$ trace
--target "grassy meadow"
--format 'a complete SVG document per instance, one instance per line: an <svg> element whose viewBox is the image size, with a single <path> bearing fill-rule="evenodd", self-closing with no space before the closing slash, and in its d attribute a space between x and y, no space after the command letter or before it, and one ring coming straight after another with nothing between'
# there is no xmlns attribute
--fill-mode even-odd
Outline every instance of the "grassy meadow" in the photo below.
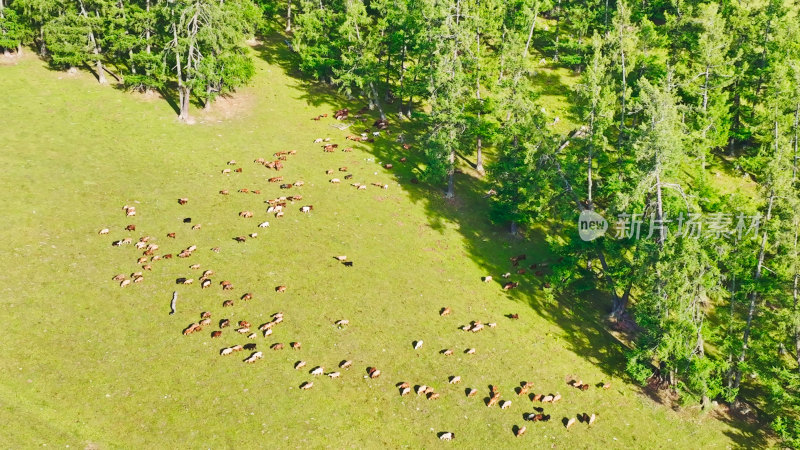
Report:
<svg viewBox="0 0 800 450"><path fill-rule="evenodd" d="M505 293L499 284L512 256L527 253L526 265L549 261L541 236L518 240L486 220L485 184L468 173L457 176L456 200L447 202L436 188L410 182L421 159L414 133L406 134L412 148L406 152L394 139L399 130L391 116L393 134L379 136L374 144L356 144L352 153L324 153L314 139L329 136L343 148L360 125L344 132L333 127L332 111L344 106L361 107L288 72L287 52L278 38L257 47L257 74L251 86L205 111L194 109L195 125L181 125L168 101L99 85L89 72L58 73L31 54L0 65L0 163L4 167L0 254L0 320L4 324L0 365L0 432L3 447L186 448L280 447L421 448L450 445L462 447L649 448L730 448L768 445L757 426L739 423L692 406L675 411L625 378L623 350L597 322L609 304L601 294L550 302L542 293L541 280L532 273L511 276L521 287ZM152 235L161 253L176 253L192 244L199 247L190 258L155 261L142 282L121 289L112 276L140 271L134 246L111 247L114 240ZM227 327L218 340L210 337L213 326L187 337L180 331L209 310L214 324L221 318L262 324L277 310L286 314L272 336L251 341ZM543 406L512 393L521 381L534 381L533 393L561 393L562 402ZM242 362L249 352L220 357L221 348L255 341L265 358L251 365ZM304 195L279 219L267 214L265 200L288 194ZM397 395L396 382L434 386L441 399ZM285 150L297 150L279 174L252 162ZM331 372L345 358L355 362L338 380L308 374L316 364ZM571 374L590 384L612 382L612 389L581 392L565 384ZM211 288L174 283L179 276L198 279L205 268L215 271ZM566 431L561 419L585 412L598 415L592 428L580 423ZM485 407L490 385L498 385L511 408ZM546 423L524 422L521 416L540 405L553 419ZM346 166L354 178L334 186L324 171ZM498 324L475 335L458 329L474 319ZM286 192L266 179L277 175L306 184ZM348 182L389 184L389 189L356 190ZM228 160L236 160L243 173L222 174ZM177 314L168 315L172 291L179 292ZM453 431L457 438L449 444L436 439L439 432ZM382 370L381 378L365 379L368 365ZM527 435L516 439L512 426L527 425ZM239 244L231 238L254 232L259 236ZM126 217L121 207L135 204L137 216ZM236 288L226 293L217 285L229 279ZM335 257L344 254L355 264L345 268ZM236 193L241 188L262 190L261 195ZM467 399L465 388L478 388L480 395ZM275 341L287 344L283 351L268 350ZM303 381L315 381L313 390L300 391ZM462 376L460 385L447 384L450 375ZM332 324L343 317L351 324L341 329ZM242 210L254 211L254 219L237 217ZM297 360L308 361L305 370L292 369ZM444 305L454 310L449 317L438 316ZM303 204L315 206L309 215L298 211ZM238 299L246 291L254 294L249 303ZM288 349L291 341L302 342L302 350ZM283 295L273 291L278 284L289 287ZM447 347L456 351L452 357L438 354ZM330 116L318 122L309 119L324 112ZM425 345L414 351L412 341L422 339ZM221 307L226 299L235 299L233 308ZM504 317L517 312L519 321ZM270 228L256 228L268 219Z"/></svg>

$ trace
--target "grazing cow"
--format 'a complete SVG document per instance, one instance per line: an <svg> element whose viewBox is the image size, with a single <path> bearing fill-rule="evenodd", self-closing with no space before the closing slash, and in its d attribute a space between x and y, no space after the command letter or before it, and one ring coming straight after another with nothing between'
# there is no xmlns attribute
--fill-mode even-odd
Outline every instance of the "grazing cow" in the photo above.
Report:
<svg viewBox="0 0 800 450"><path fill-rule="evenodd" d="M263 222L258 225L259 228L264 228L269 227L269 222L267 221L268 222Z"/></svg>
<svg viewBox="0 0 800 450"><path fill-rule="evenodd" d="M273 329L271 328L265 328L267 329L263 330L263 336L266 337L271 336L269 335L273 334Z"/></svg>
<svg viewBox="0 0 800 450"><path fill-rule="evenodd" d="M337 259L339 261L346 261L347 257L344 255L340 255L342 256L336 256L335 259Z"/></svg>
<svg viewBox="0 0 800 450"><path fill-rule="evenodd" d="M338 146L337 144L328 144L323 146L324 150L324 152L334 152L335 150Z"/></svg>
<svg viewBox="0 0 800 450"><path fill-rule="evenodd" d="M273 350L282 350L284 347L285 346L281 343L276 343L272 345L269 347Z"/></svg>
<svg viewBox="0 0 800 450"><path fill-rule="evenodd" d="M535 394L531 399L532 402L539 401L541 402L543 398L543 394Z"/></svg>
<svg viewBox="0 0 800 450"><path fill-rule="evenodd" d="M152 270L152 266L147 264L146 264L142 266L143 270L151 271Z"/></svg>
<svg viewBox="0 0 800 450"><path fill-rule="evenodd" d="M347 147L342 150L344 152L351 152L353 151L352 147Z"/></svg>
<svg viewBox="0 0 800 450"><path fill-rule="evenodd" d="M306 366L306 362L301 360L302 361L297 361L294 366L294 370L298 370Z"/></svg>
<svg viewBox="0 0 800 450"><path fill-rule="evenodd" d="M508 400L503 400L505 401L500 402L500 408L502 409L506 409L511 406L511 404L512 402Z"/></svg>
<svg viewBox="0 0 800 450"><path fill-rule="evenodd" d="M306 213L307 213L313 210L313 205L307 205L309 206L304 206L300 208L301 212Z"/></svg>
<svg viewBox="0 0 800 450"><path fill-rule="evenodd" d="M134 231L136 230L136 226L134 224L130 224L125 227L126 232L127 231Z"/></svg>
<svg viewBox="0 0 800 450"><path fill-rule="evenodd" d="M114 281L121 281L125 279L125 275L123 274L117 274L119 275L115 275L112 279Z"/></svg>
<svg viewBox="0 0 800 450"><path fill-rule="evenodd" d="M467 348L464 353L467 354L475 354L476 350L475 348Z"/></svg>
<svg viewBox="0 0 800 450"><path fill-rule="evenodd" d="M403 396L404 396L410 393L410 387L406 386L400 388L400 395Z"/></svg>
<svg viewBox="0 0 800 450"><path fill-rule="evenodd" d="M184 205L188 203L188 198L180 198L179 200L178 198L178 202L180 205Z"/></svg>
<svg viewBox="0 0 800 450"><path fill-rule="evenodd" d="M253 217L253 213L250 211L243 211L239 213L239 216L245 218L251 218Z"/></svg>
<svg viewBox="0 0 800 450"><path fill-rule="evenodd" d="M521 395L526 395L531 387L533 387L533 383L531 382L525 382L520 388L518 395L523 396Z"/></svg>
<svg viewBox="0 0 800 450"><path fill-rule="evenodd" d="M345 319L340 319L333 323L336 325L340 327L341 329L341 327L349 325L349 320Z"/></svg>
<svg viewBox="0 0 800 450"><path fill-rule="evenodd" d="M478 392L477 389L472 388L468 388L470 389L467 389L466 394L467 397L472 397L476 396Z"/></svg>
<svg viewBox="0 0 800 450"><path fill-rule="evenodd" d="M313 386L313 382L305 381L307 382L303 382L300 386L300 389L305 390L311 389Z"/></svg>
<svg viewBox="0 0 800 450"><path fill-rule="evenodd" d="M249 189L246 188L242 188L237 191L240 193L249 193Z"/></svg>
<svg viewBox="0 0 800 450"><path fill-rule="evenodd" d="M218 330L217 331L213 331L211 334L211 338L217 338L221 336L222 332Z"/></svg>
<svg viewBox="0 0 800 450"><path fill-rule="evenodd" d="M125 279L120 282L120 287L125 287L131 284L131 280L127 279Z"/></svg>
<svg viewBox="0 0 800 450"><path fill-rule="evenodd" d="M277 286L275 289L276 292L281 293L285 292L287 288L285 285L279 285L281 286Z"/></svg>
<svg viewBox="0 0 800 450"><path fill-rule="evenodd" d="M183 335L189 335L195 332L198 332L202 330L202 326L198 323L192 323L183 330Z"/></svg>
<svg viewBox="0 0 800 450"><path fill-rule="evenodd" d="M493 394L492 396L487 403L487 407L490 407L498 403L500 398L500 396L498 392L497 394Z"/></svg>
<svg viewBox="0 0 800 450"><path fill-rule="evenodd" d="M247 363L252 363L259 359L263 358L263 353L259 351L252 353L248 358L247 358L243 361Z"/></svg>
<svg viewBox="0 0 800 450"><path fill-rule="evenodd" d="M277 218L280 218L284 217L284 213L283 211L279 211L275 213L275 217Z"/></svg>
<svg viewBox="0 0 800 450"><path fill-rule="evenodd" d="M221 319L219 323L219 327L220 329L228 327L230 324L230 320L228 319Z"/></svg>
<svg viewBox="0 0 800 450"><path fill-rule="evenodd" d="M295 181L297 182L293 183L293 186L297 187L301 187L304 186L304 182L302 181Z"/></svg>
<svg viewBox="0 0 800 450"><path fill-rule="evenodd" d="M241 334L246 334L250 332L250 328L248 327L239 327L241 328L237 328L235 331Z"/></svg>
<svg viewBox="0 0 800 450"><path fill-rule="evenodd" d="M416 351L417 350L422 347L423 343L423 341L422 340L418 340L413 342L413 347Z"/></svg>
<svg viewBox="0 0 800 450"><path fill-rule="evenodd" d="M440 310L440 316L445 316L451 314L452 310L448 307L445 307Z"/></svg>
<svg viewBox="0 0 800 450"><path fill-rule="evenodd" d="M108 228L104 228L100 230L99 229L98 234L103 235L104 235L108 234L110 230Z"/></svg>
<svg viewBox="0 0 800 450"><path fill-rule="evenodd" d="M234 306L234 304L233 300L227 300L223 302L223 307L230 307Z"/></svg>
<svg viewBox="0 0 800 450"><path fill-rule="evenodd" d="M242 320L241 319L238 323L239 326L242 327L249 328L251 325L248 321Z"/></svg>
<svg viewBox="0 0 800 450"><path fill-rule="evenodd" d="M219 283L222 287L223 290L233 290L233 286L231 282L226 280L224 280Z"/></svg>
<svg viewBox="0 0 800 450"><path fill-rule="evenodd" d="M221 190L220 189L219 194L224 195L228 195L229 193L229 191L227 190Z"/></svg>
<svg viewBox="0 0 800 450"><path fill-rule="evenodd" d="M457 384L461 382L461 377L459 376L450 376L449 379L449 383L452 384Z"/></svg>
<svg viewBox="0 0 800 450"><path fill-rule="evenodd" d="M278 177L273 177L268 179L268 182L273 183L275 183L282 182L284 178L282 177L284 176L276 176Z"/></svg>
<svg viewBox="0 0 800 450"><path fill-rule="evenodd" d="M587 420L588 425L592 425L595 421L596 420L596 416L594 413L589 417L588 418L588 422ZM585 417L587 416L585 415L584 415Z"/></svg>
<svg viewBox="0 0 800 450"><path fill-rule="evenodd" d="M440 396L439 394L434 392L431 392L427 394L427 398L430 400L436 400L440 398Z"/></svg>
<svg viewBox="0 0 800 450"><path fill-rule="evenodd" d="M196 224L191 227L192 230L197 230L201 229L202 225L200 224Z"/></svg>
<svg viewBox="0 0 800 450"><path fill-rule="evenodd" d="M519 314L515 313L514 314L510 314L509 318L513 319L514 320L520 319L519 318Z"/></svg>
<svg viewBox="0 0 800 450"><path fill-rule="evenodd" d="M367 370L370 379L371 378L377 378L381 375L381 371L374 367L368 367Z"/></svg>
<svg viewBox="0 0 800 450"><path fill-rule="evenodd" d="M551 402L551 403L555 403L559 401L562 397L560 394L556 394L553 398Z"/></svg>
<svg viewBox="0 0 800 450"><path fill-rule="evenodd" d="M453 350L451 349L444 349L439 352L445 356L449 356L453 355Z"/></svg>
<svg viewBox="0 0 800 450"><path fill-rule="evenodd" d="M337 378L339 378L341 374L339 373L341 372L331 372L327 374L326 375L332 379Z"/></svg>
<svg viewBox="0 0 800 450"><path fill-rule="evenodd" d="M572 426L573 426L576 421L576 418L573 417L566 421L565 426L566 429L568 429Z"/></svg>
<svg viewBox="0 0 800 450"><path fill-rule="evenodd" d="M526 426L522 426L524 427L517 428L515 432L515 436L518 437L520 437L525 434L526 430Z"/></svg>
<svg viewBox="0 0 800 450"><path fill-rule="evenodd" d="M321 366L317 366L308 372L312 375L319 376L317 375L322 375L324 372L324 368Z"/></svg>
<svg viewBox="0 0 800 450"><path fill-rule="evenodd" d="M207 279L206 279L201 282L201 288L204 289L210 286L211 284L211 280Z"/></svg>
<svg viewBox="0 0 800 450"><path fill-rule="evenodd" d="M143 264L147 262L148 260L148 258L144 256L142 257L140 257L137 261L138 264Z"/></svg>
<svg viewBox="0 0 800 450"><path fill-rule="evenodd" d="M547 395L543 397L542 397L540 401L543 403L551 403L553 400L554 396L552 395Z"/></svg>
<svg viewBox="0 0 800 450"><path fill-rule="evenodd" d="M222 356L224 356L232 354L234 350L233 349L232 347L227 347L229 348L225 348L221 349L220 354Z"/></svg>
<svg viewBox="0 0 800 450"><path fill-rule="evenodd" d="M343 262L343 264L345 267L353 267L353 264L355 264L351 261L347 261Z"/></svg>
<svg viewBox="0 0 800 450"><path fill-rule="evenodd" d="M292 349L297 350L301 349L302 344L299 342L291 342L290 345Z"/></svg>
<svg viewBox="0 0 800 450"><path fill-rule="evenodd" d="M249 237L254 239L258 237L258 234L254 232L249 234Z"/></svg>
<svg viewBox="0 0 800 450"><path fill-rule="evenodd" d="M229 174L231 173L231 169L223 169L221 173L224 174Z"/></svg>
<svg viewBox="0 0 800 450"><path fill-rule="evenodd" d="M353 363L353 361L349 360L344 360L346 361L342 361L339 365L339 367L343 369L347 369L351 367Z"/></svg>
<svg viewBox="0 0 800 450"><path fill-rule="evenodd" d="M424 385L420 385L416 387L416 391L417 395L420 395L425 394L428 388L428 387Z"/></svg>
<svg viewBox="0 0 800 450"><path fill-rule="evenodd" d="M265 163L265 159L263 158L258 158L254 160L254 163L260 164L264 164Z"/></svg>
<svg viewBox="0 0 800 450"><path fill-rule="evenodd" d="M439 438L440 440L449 441L453 440L455 437L454 433L450 432L444 432L439 434Z"/></svg>
<svg viewBox="0 0 800 450"><path fill-rule="evenodd" d="M517 282L508 282L503 285L503 290L510 290L515 288L518 287L519 283Z"/></svg>

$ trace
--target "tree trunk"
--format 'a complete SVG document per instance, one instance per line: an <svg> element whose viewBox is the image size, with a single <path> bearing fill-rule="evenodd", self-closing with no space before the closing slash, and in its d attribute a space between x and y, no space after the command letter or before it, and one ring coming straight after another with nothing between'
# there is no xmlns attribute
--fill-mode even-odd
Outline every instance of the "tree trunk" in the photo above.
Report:
<svg viewBox="0 0 800 450"><path fill-rule="evenodd" d="M380 119L382 120L386 120L386 116L379 99L377 90L375 87L373 82L370 82L370 88L372 96L372 98L379 111Z"/></svg>
<svg viewBox="0 0 800 450"><path fill-rule="evenodd" d="M798 220L795 218L794 227L795 231L794 238L794 266L793 287L792 294L793 292L793 309L795 315L800 314L800 310L798 308L798 299L799 295L798 290L798 283L800 276L797 265L798 261L798 236ZM795 356L798 366L798 371L800 371L800 325L797 325L794 330L795 348Z"/></svg>
<svg viewBox="0 0 800 450"><path fill-rule="evenodd" d="M189 106L190 92L189 88L181 84L178 89L179 95L179 106L180 110L179 119L182 121L187 122L190 120L189 111Z"/></svg>
<svg viewBox="0 0 800 450"><path fill-rule="evenodd" d="M743 347L738 362L742 363L745 361L752 324L752 320L755 314L758 298L758 294L754 291L749 294L749 309L746 324L743 335L742 342ZM757 265L754 277L756 281L760 280L762 276L762 271L767 241L767 232L766 225L770 218L774 200L774 191L770 193L764 225L764 229L761 242ZM739 388L741 379L741 369L737 367L734 380L733 387L735 389Z"/></svg>
<svg viewBox="0 0 800 450"><path fill-rule="evenodd" d="M98 80L99 84L107 84L107 80L106 80L100 53L99 45L95 37L93 30L90 29L88 37L93 48L92 52L96 59L96 68ZM88 19L88 15L81 0L80 2L81 14L83 17Z"/></svg>
<svg viewBox="0 0 800 450"><path fill-rule="evenodd" d="M205 111L209 111L211 110L212 102L213 102L211 94L212 94L212 88L209 84L206 88L206 97L204 103L204 109Z"/></svg>
<svg viewBox="0 0 800 450"><path fill-rule="evenodd" d="M523 58L527 57L529 50L530 44L531 44L536 22L538 17L538 6L539 8L538 1L534 10L534 15L529 32L525 48L523 54Z"/></svg>
<svg viewBox="0 0 800 450"><path fill-rule="evenodd" d="M448 176L448 187L445 198L449 199L454 198L454 189L455 155L455 151L453 148L450 152L448 160L449 165Z"/></svg>
<svg viewBox="0 0 800 450"><path fill-rule="evenodd" d="M554 46L554 54L553 61L557 63L559 60L559 40L560 36L559 36L561 13L561 0L558 0L556 10L557 17L556 18L556 27L555 34L556 34Z"/></svg>
<svg viewBox="0 0 800 450"><path fill-rule="evenodd" d="M476 40L477 44L476 51L476 97L478 101L478 110L477 115L479 131L476 144L476 170L479 174L483 175L485 172L482 159L482 137L480 134L483 130L481 123L481 112L482 104L480 78L480 51L481 47L480 36L480 28L476 26Z"/></svg>
<svg viewBox="0 0 800 450"><path fill-rule="evenodd" d="M287 24L285 30L287 32L291 32L291 18L292 0L288 0L287 3Z"/></svg>
<svg viewBox="0 0 800 450"><path fill-rule="evenodd" d="M794 184L796 180L797 172L798 147L798 143L800 123L800 103L797 103L794 115L793 132L793 163L792 184Z"/></svg>

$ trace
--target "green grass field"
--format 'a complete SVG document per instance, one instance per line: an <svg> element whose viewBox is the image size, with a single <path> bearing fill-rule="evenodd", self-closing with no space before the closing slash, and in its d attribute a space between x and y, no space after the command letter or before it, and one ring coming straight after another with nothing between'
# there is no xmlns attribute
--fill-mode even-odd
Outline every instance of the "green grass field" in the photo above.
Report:
<svg viewBox="0 0 800 450"><path fill-rule="evenodd" d="M607 306L603 297L554 302L545 300L536 275L514 275L521 288L505 293L496 280L511 268L509 257L526 252L528 264L548 261L542 242L513 239L486 220L483 182L464 174L457 177L457 201L447 202L436 189L411 183L419 150L412 136L409 152L384 134L374 145L356 145L353 153L324 153L314 139L329 136L343 147L347 142L330 117L316 123L309 118L347 105L333 93L291 76L278 40L260 47L255 80L245 90L206 113L194 110L197 125L181 125L167 102L98 85L89 73L68 74L52 71L32 55L0 67L0 118L0 162L7 172L3 178L0 319L4 325L0 363L0 434L3 447L195 448L260 447L459 447L658 448L723 448L767 445L757 426L741 424L689 407L678 412L657 402L625 378L623 351L596 322ZM191 258L156 261L142 282L122 289L111 277L141 270L134 246L111 247L113 240L151 235L163 254L198 245ZM209 337L214 326L187 337L180 332L209 310L214 319L249 320L255 327L280 310L286 317L271 336L250 341L227 327L219 340ZM287 194L265 179L277 174L251 161L293 148L282 174L287 182L305 181L289 193L304 195L279 219L267 215L264 200ZM388 190L331 184L325 170L347 165L355 183L389 183ZM554 405L534 403L512 392L521 381L534 381L533 393L560 393L564 400ZM252 365L241 362L250 352L219 357L220 348L254 341L265 357ZM200 277L190 264L216 271L211 289L175 284L176 277ZM415 394L399 397L396 382L432 385L442 398L431 401ZM339 379L311 376L307 370L320 364L329 372L344 358L355 362ZM569 374L589 383L612 382L612 388L579 391L565 384ZM489 385L498 385L511 408L485 407ZM561 419L585 412L599 417L591 428L580 422L567 431ZM552 420L546 423L524 422L521 415L541 405ZM475 335L458 329L474 319L498 325ZM439 431L454 431L457 440L447 445L436 438ZM171 292L179 291L178 313L168 316ZM346 255L356 264L350 269L336 262L335 255ZM365 379L367 365L381 369L381 378ZM233 158L243 173L221 174ZM527 435L515 439L512 426L528 425ZM230 279L236 289L224 293L216 283ZM260 235L241 244L231 238L254 232ZM124 204L136 205L136 217L124 217ZM261 189L261 195L235 193L240 188ZM350 326L339 330L332 321L349 318ZM461 385L447 385L450 375L462 376ZM314 389L301 392L300 383L314 380ZM256 213L252 220L237 217L243 209ZM464 389L478 388L480 395L467 399ZM292 370L297 360L308 361L306 370ZM288 345L283 351L268 350L275 341ZM448 318L437 314L446 305L454 311ZM287 348L290 341L302 341L301 351ZM255 295L249 302L237 300L246 291ZM452 357L438 354L445 347L456 350ZM302 214L299 207L313 204L313 213ZM414 351L411 341L424 339L422 348ZM232 308L222 308L225 299L237 299ZM282 295L273 291L277 284L289 287ZM266 219L272 224L264 230L255 226ZM484 275L494 275L496 282L480 282ZM461 353L470 346L477 349L475 356ZM185 217L203 228L192 231ZM123 231L128 223L136 224L136 232ZM519 321L503 317L518 312Z"/></svg>

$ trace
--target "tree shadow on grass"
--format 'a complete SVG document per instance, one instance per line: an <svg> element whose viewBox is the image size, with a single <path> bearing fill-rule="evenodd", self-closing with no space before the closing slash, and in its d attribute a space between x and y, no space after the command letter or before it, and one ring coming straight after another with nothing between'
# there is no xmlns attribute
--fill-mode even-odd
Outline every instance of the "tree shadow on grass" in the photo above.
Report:
<svg viewBox="0 0 800 450"><path fill-rule="evenodd" d="M354 143L349 145L371 154L375 162L392 163L391 175L412 202L425 206L428 228L443 233L447 224L454 224L461 235L469 258L480 265L485 274L490 275L499 290L506 281L520 281L520 288L506 291L508 314L519 313L521 318L533 311L559 328L557 342L595 366L606 376L631 382L625 371L625 347L605 328L605 318L610 311L611 297L598 291L572 292L548 296L544 286L545 277L535 274L540 270L529 270L524 274L516 274L517 269L534 264L544 265L555 260L548 248L545 237L550 233L565 233L564 229L550 230L547 224L539 224L525 231L525 237L512 236L506 228L490 222L487 215L489 204L485 194L491 187L486 178L477 176L469 156L459 154L461 172L454 174L456 199L445 199L443 186L433 186L419 181L424 163L421 120L399 120L396 105L384 105L392 134L383 132L371 143ZM329 86L314 82L302 76L296 69L298 61L286 44L282 35L270 35L254 48L263 59L282 68L296 80L298 89L303 92L299 98L314 106L333 105L337 108L347 107L352 111L358 111L367 102L344 99ZM728 436L743 447L764 446L764 437L743 429L740 434ZM525 253L528 258L518 267L513 267L510 258ZM365 127L371 127L378 114L370 111ZM397 138L401 132L410 148L405 150ZM500 274L513 273L507 280Z"/></svg>

